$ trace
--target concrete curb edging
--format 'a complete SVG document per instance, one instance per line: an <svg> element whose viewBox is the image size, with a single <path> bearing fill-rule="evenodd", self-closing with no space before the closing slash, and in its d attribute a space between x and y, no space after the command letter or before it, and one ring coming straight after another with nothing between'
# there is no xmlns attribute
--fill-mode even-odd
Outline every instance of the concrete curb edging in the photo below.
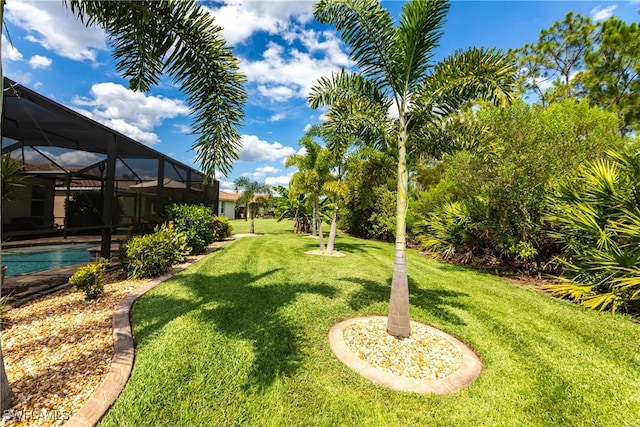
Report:
<svg viewBox="0 0 640 427"><path fill-rule="evenodd" d="M456 338L432 326L421 323L419 324L426 327L433 333L447 340L459 350L463 357L462 364L458 370L444 378L433 380L426 380L403 377L391 374L371 366L359 358L349 349L344 341L343 329L356 323L372 319L387 319L382 316L369 316L367 317L351 318L340 322L331 327L328 335L328 339L332 350L339 360L360 375L374 383L395 390L425 394L429 393L436 394L446 394L458 391L473 382L479 375L482 369L482 363L476 354L466 345Z"/></svg>
<svg viewBox="0 0 640 427"><path fill-rule="evenodd" d="M135 301L147 292L211 253L222 247L229 240L225 240L211 248L204 254L192 257L186 262L175 267L168 273L155 279L147 284L138 288L119 302L114 312L112 323L114 346L114 355L108 372L102 383L92 394L89 399L63 426L68 427L93 427L98 423L114 403L124 388L132 372L135 356L135 349L130 319L130 311Z"/></svg>

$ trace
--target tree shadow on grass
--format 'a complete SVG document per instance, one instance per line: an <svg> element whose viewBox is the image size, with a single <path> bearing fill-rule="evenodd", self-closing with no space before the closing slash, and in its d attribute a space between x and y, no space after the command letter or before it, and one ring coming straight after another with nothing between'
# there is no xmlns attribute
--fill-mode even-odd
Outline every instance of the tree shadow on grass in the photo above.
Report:
<svg viewBox="0 0 640 427"><path fill-rule="evenodd" d="M280 270L276 269L255 276L248 273L234 273L217 276L198 274L182 277L183 283L193 296L184 300L172 300L163 295L150 295L151 303L160 309L151 311L157 315L156 319L144 319L148 324L142 327L139 334L143 339L172 320L176 316L189 312L196 312L194 318L211 324L216 331L232 339L238 339L252 343L254 356L253 364L250 370L246 386L267 387L278 377L294 375L303 357L301 350L306 339L303 324L296 323L294 319L282 313L282 309L293 303L300 294L314 294L331 298L339 293L335 287L323 284L259 282Z"/></svg>
<svg viewBox="0 0 640 427"><path fill-rule="evenodd" d="M430 312L436 317L445 322L457 325L465 325L461 318L451 311L451 308L464 309L465 305L461 302L461 298L468 296L466 293L439 289L427 289L419 288L414 280L409 277L409 301L411 306L415 306ZM381 302L388 302L390 295L390 285L391 279L389 279L383 284L379 282L365 279L347 278L345 280L360 285L361 289L352 294L349 304L352 309L356 310L360 310L370 305Z"/></svg>

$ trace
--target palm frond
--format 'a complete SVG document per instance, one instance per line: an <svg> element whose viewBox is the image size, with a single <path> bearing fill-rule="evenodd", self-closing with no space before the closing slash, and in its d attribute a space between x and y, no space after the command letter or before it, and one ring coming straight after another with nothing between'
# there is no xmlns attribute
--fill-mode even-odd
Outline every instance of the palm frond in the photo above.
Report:
<svg viewBox="0 0 640 427"><path fill-rule="evenodd" d="M394 60L394 68L393 75L401 77L395 86L399 92L413 92L426 74L431 64L434 52L442 35L442 28L444 24L444 19L449 9L449 4L445 1L409 1L403 6L399 25L394 35L395 48L392 52Z"/></svg>
<svg viewBox="0 0 640 427"><path fill-rule="evenodd" d="M507 104L513 101L516 89L515 68L513 62L506 54L494 49L472 48L466 51L458 51L446 58L435 66L432 74L426 78L417 90L417 94L412 100L412 111L426 110L428 115L434 107L441 116L458 112L465 103L480 98L502 105Z"/></svg>
<svg viewBox="0 0 640 427"><path fill-rule="evenodd" d="M341 34L342 39L349 45L352 57L366 76L371 76L375 81L388 83L388 76L393 75L393 67L390 50L393 49L394 21L390 13L379 4L378 0L322 0L313 5L313 12L316 19L322 23L334 25Z"/></svg>
<svg viewBox="0 0 640 427"><path fill-rule="evenodd" d="M245 78L239 70L238 62L221 36L221 27L215 25L213 17L194 0L134 1L92 1L68 0L72 13L87 25L98 24L109 34L117 63L117 70L130 81L131 89L145 91L157 83L165 70L187 96L188 103L193 113L192 132L198 136L193 146L202 170L209 177L214 177L216 168L227 174L237 158L240 145L240 136L237 130L244 117L243 109L247 96L244 86Z"/></svg>

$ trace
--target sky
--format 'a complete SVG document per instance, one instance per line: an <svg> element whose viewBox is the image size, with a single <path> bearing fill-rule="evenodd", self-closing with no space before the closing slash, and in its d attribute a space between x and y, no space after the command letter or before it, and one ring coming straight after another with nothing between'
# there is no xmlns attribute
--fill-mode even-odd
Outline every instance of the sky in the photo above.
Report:
<svg viewBox="0 0 640 427"><path fill-rule="evenodd" d="M213 15L222 35L239 61L241 70L247 77L246 89L248 93L244 123L239 130L242 141L239 157L228 176L217 174L223 190L232 191L235 178L243 176L271 185L287 185L296 169L284 167L284 158L299 151L298 142L309 127L322 122L324 111L311 109L306 100L309 91L319 78L343 69L356 70L348 49L332 27L313 21L312 1L256 0L252 1L225 0L202 3ZM129 91L127 81L119 76L115 69L108 38L100 28L87 28L72 17L60 0L6 0L5 27L2 36L2 67L7 77L185 164L199 170L192 147L196 136L189 134L191 120L185 98L166 75L151 91L143 93ZM640 0L622 2L600 1L452 1L435 59L441 59L458 50L474 46L505 49L516 48L536 41L540 31L563 19L567 12L573 11L600 21L613 15L628 22L640 21ZM382 5L397 19L405 1L383 1Z"/></svg>

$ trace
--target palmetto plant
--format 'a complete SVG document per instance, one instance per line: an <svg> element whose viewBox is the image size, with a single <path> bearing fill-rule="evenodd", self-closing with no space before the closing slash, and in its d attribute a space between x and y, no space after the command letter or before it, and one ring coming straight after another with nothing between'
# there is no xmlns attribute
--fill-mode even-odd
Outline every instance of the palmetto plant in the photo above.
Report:
<svg viewBox="0 0 640 427"><path fill-rule="evenodd" d="M392 148L397 165L396 247L387 330L392 335L407 338L410 334L408 279L406 265L406 217L408 202L408 156L421 152L437 156L443 139L436 136L442 134L442 120L448 116L457 113L464 104L480 96L499 102L509 101L515 82L515 70L512 62L502 53L490 50L474 49L457 52L437 64L433 60L449 5L444 1L409 1L403 7L398 26L389 12L376 0L322 0L313 6L314 15L320 22L334 25L340 32L360 70L359 73L338 73L320 80L308 98L313 107L332 106L333 113L329 117L329 125L335 129L348 128L349 132L385 150ZM393 105L397 111L397 118L390 116L389 109Z"/></svg>
<svg viewBox="0 0 640 427"><path fill-rule="evenodd" d="M562 247L564 253L556 259L565 277L561 283L550 285L545 288L556 295L569 297L588 307L602 310L610 308L614 312L635 299L640 299L640 153L637 147L629 147L616 151L608 151L606 158L593 161L583 166L574 178L567 179L550 198L551 211L546 218L551 229L550 234Z"/></svg>

